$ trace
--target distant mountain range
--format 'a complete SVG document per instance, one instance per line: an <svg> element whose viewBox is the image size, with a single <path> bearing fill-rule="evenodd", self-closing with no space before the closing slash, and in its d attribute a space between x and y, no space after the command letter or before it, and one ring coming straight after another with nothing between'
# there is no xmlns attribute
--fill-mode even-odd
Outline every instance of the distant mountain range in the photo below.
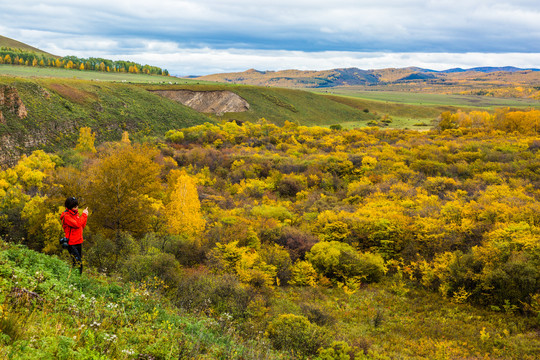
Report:
<svg viewBox="0 0 540 360"><path fill-rule="evenodd" d="M470 71L487 73L496 72L508 72L531 71L540 71L540 69L536 68L519 68L511 66L507 66L503 67L478 67L466 69L458 68L454 68L441 71L430 70L425 68L424 71L447 73L465 72Z"/></svg>
<svg viewBox="0 0 540 360"><path fill-rule="evenodd" d="M523 69L509 66L503 67L479 67L467 69L457 68L440 71L415 67L399 68L391 68L375 70L364 70L356 68L342 68L319 71L286 70L280 71L260 71L253 69L242 72L216 74L197 77L197 79L218 82L268 86L314 88L320 88L342 86L367 86L397 84L405 84L413 82L424 82L441 83L468 80L488 81L503 77L505 81L512 82L514 78L519 78L521 83L529 73L536 73L525 82L536 83L540 70L535 68Z"/></svg>

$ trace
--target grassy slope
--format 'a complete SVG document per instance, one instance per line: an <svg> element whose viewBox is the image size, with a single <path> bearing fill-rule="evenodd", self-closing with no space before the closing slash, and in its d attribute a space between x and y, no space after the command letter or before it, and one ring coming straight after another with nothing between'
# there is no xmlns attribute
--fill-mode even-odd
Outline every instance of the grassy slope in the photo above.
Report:
<svg viewBox="0 0 540 360"><path fill-rule="evenodd" d="M262 117L274 123L281 125L286 121L294 122L304 125L316 125L327 126L332 124L352 122L365 124L375 116L344 104L340 104L313 93L299 90L239 85L186 85L184 86L147 86L148 89L187 89L195 91L226 90L234 92L246 100L250 105L250 111L239 113L226 113L220 118L225 119L235 119L247 121L256 121Z"/></svg>
<svg viewBox="0 0 540 360"><path fill-rule="evenodd" d="M16 359L58 358L73 359L77 358L92 359L103 358L130 359L137 358L188 359L193 358L218 359L281 359L289 356L272 351L265 342L257 342L245 339L228 323L186 313L172 305L155 291L161 284L123 284L96 274L86 272L81 278L76 272L72 274L66 263L58 258L36 253L21 246L13 246L0 241L0 357ZM497 313L465 305L453 304L435 294L412 289L405 293L402 287L390 283L367 286L349 296L339 289L311 288L292 288L277 289L269 310L273 314L290 313L303 314L306 308L317 309L325 323L334 330L340 340L345 340L368 353L367 359L534 359L540 348L540 344L532 326L534 320L507 313ZM28 301L17 295L17 288L29 290L39 295L39 299Z"/></svg>
<svg viewBox="0 0 540 360"><path fill-rule="evenodd" d="M97 142L119 139L123 131L128 131L132 137L163 135L167 130L185 127L209 121L232 119L256 121L262 117L277 124L283 124L286 120L304 125L320 125L325 126L340 123L364 125L375 116L313 93L298 90L245 86L240 86L189 84L184 85L154 84L135 84L48 77L33 78L0 76L0 85L8 85L16 87L28 113L26 119L20 119L8 111L3 111L6 120L4 124L0 124L0 136L10 136L12 146L0 150L0 156L8 156L13 160L23 153L27 153L36 149L44 149L50 151L73 147L78 136L78 129L83 126L90 126L97 135ZM148 89L188 89L197 91L212 90L231 90L250 102L250 111L242 113L228 113L220 117L209 114L201 114L179 103L151 93ZM92 73L102 76L110 74ZM53 69L56 74L60 69Z"/></svg>
<svg viewBox="0 0 540 360"><path fill-rule="evenodd" d="M45 54L51 56L55 56L39 49L18 41L10 38L5 37L0 35L0 47L6 47L19 49L27 51Z"/></svg>
<svg viewBox="0 0 540 360"><path fill-rule="evenodd" d="M299 303L308 308L317 309L327 316L327 321L336 332L339 338L366 350L370 356L366 359L535 359L540 350L540 343L535 330L535 320L510 313L499 313L461 304L456 304L444 299L438 294L412 288L405 293L400 292L400 287L391 282L366 286L352 295L346 295L339 289L292 288L284 290L275 301L272 311L281 312L295 312L302 314Z"/></svg>
<svg viewBox="0 0 540 360"><path fill-rule="evenodd" d="M520 99L499 99L475 96L445 95L433 94L375 91L362 91L340 88L332 90L330 95L327 91L321 93L329 99L362 110L367 109L372 113L380 115L386 114L391 116L393 120L389 126L393 128L401 128L424 129L431 124L433 120L437 118L439 114L445 111L457 112L459 110L466 111L481 110L492 111L498 107L528 108L535 107L540 107L540 102L536 101Z"/></svg>
<svg viewBox="0 0 540 360"><path fill-rule="evenodd" d="M74 146L78 135L78 127L89 126L97 133L98 142L119 139L122 132L127 130L132 136L161 135L169 129L188 126L212 120L206 116L180 104L155 95L138 86L116 83L61 79L29 79L0 77L0 85L8 85L16 87L29 115L24 119L20 119L8 111L4 111L5 124L0 124L0 136L10 136L21 148L10 149L15 155L38 148L53 150Z"/></svg>
<svg viewBox="0 0 540 360"><path fill-rule="evenodd" d="M155 287L147 284L126 284L118 283L97 274L85 274L81 277L77 272L72 273L68 265L60 259L37 253L20 246L12 246L0 241L0 359L191 359L195 358L216 359L235 359L284 358L261 343L243 341L233 330L223 331L225 325L206 317L186 314L171 305L154 291ZM24 289L37 294L40 298L27 299L18 289Z"/></svg>
<svg viewBox="0 0 540 360"><path fill-rule="evenodd" d="M156 75L121 73L112 73L93 71L83 71L70 69L56 68L46 68L23 66L3 65L0 65L0 75L15 77L32 78L64 78L71 79L94 80L118 82L139 83L163 83L192 84L202 83L202 81L181 78L160 76Z"/></svg>
<svg viewBox="0 0 540 360"><path fill-rule="evenodd" d="M482 96L452 95L389 91L366 91L352 87L342 87L338 88L333 88L330 92L335 95L343 95L370 100L385 101L412 105L435 106L448 106L474 108L491 109L499 107L540 107L540 101L525 99L495 98Z"/></svg>

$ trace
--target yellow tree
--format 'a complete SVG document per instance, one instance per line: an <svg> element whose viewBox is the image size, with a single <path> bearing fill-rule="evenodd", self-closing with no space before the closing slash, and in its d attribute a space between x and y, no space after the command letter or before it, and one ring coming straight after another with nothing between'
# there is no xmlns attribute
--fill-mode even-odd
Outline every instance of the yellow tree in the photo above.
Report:
<svg viewBox="0 0 540 360"><path fill-rule="evenodd" d="M92 212L88 223L96 226L95 230L101 231L107 236L115 236L118 240L122 232L127 232L137 236L147 232L154 216L160 207L161 185L159 178L161 167L152 160L159 153L154 149L147 146L132 146L124 143L109 150L85 170L89 177L89 182L87 186L88 205Z"/></svg>
<svg viewBox="0 0 540 360"><path fill-rule="evenodd" d="M205 225L205 221L202 217L200 209L200 203L195 181L192 177L185 173L177 170L172 170L170 177L170 183L172 190L170 196L170 200L166 213L169 231L174 234L184 234L193 235L200 234L204 229Z"/></svg>
<svg viewBox="0 0 540 360"><path fill-rule="evenodd" d="M129 135L128 131L124 131L122 134L121 142L123 143L130 144L131 142L130 138L129 140Z"/></svg>
<svg viewBox="0 0 540 360"><path fill-rule="evenodd" d="M78 142L76 146L76 150L83 152L90 152L95 153L96 149L94 145L96 134L92 132L90 127L81 127L79 130L79 135Z"/></svg>

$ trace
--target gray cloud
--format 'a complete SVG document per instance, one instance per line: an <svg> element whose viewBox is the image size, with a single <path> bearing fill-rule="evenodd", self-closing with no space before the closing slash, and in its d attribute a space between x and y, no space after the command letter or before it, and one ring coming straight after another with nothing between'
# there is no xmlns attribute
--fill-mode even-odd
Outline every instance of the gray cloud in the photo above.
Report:
<svg viewBox="0 0 540 360"><path fill-rule="evenodd" d="M173 53L178 59L173 65L180 73L182 68L174 64L183 62L179 48L191 55L207 50L209 57L216 53L234 54L230 59L244 54L244 59L254 59L250 50L287 51L288 59L296 58L295 52L300 52L302 59L320 59L318 54L326 54L330 51L361 53L375 52L406 53L540 53L540 9L536 0L383 0L376 2L369 0L279 0L258 2L251 0L163 0L158 3L136 0L97 1L72 3L57 0L41 1L22 0L3 4L0 13L0 34L13 38L61 55L74 54L89 56L100 54L131 56L138 54L156 58L156 65L162 64L161 58L171 58ZM205 59L200 59L202 67L215 68L206 64Z"/></svg>

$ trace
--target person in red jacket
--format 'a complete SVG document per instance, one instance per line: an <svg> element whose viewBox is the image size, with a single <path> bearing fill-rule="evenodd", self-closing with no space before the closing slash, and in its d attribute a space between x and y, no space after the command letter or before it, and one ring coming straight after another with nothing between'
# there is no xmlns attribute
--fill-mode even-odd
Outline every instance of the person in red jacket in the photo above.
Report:
<svg viewBox="0 0 540 360"><path fill-rule="evenodd" d="M66 210L61 215L62 225L65 233L65 237L68 238L68 251L72 257L73 261L73 266L79 265L79 269L81 274L83 269L82 258L83 229L85 228L87 222L88 212L88 208L85 209L79 217L78 208L78 200L74 197L70 197L66 199L65 204Z"/></svg>

